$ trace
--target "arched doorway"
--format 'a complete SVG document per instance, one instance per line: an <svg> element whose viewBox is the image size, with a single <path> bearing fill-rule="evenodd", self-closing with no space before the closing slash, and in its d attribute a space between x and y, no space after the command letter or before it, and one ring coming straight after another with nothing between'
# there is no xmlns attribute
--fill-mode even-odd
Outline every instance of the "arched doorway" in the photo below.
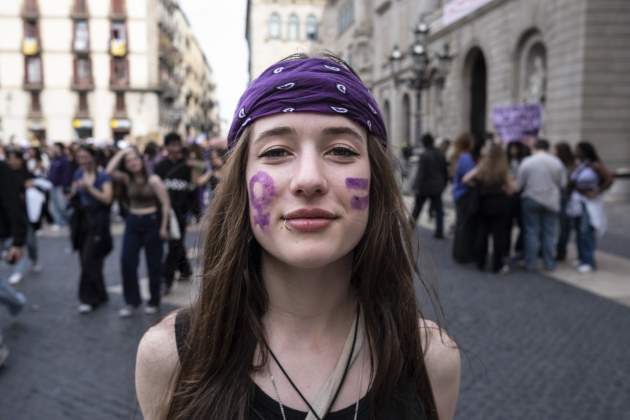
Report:
<svg viewBox="0 0 630 420"><path fill-rule="evenodd" d="M481 49L475 46L467 55L465 63L465 77L466 83L465 87L468 98L468 125L470 133L474 136L477 148L480 148L485 140L486 135L487 105L487 70L485 57Z"/></svg>

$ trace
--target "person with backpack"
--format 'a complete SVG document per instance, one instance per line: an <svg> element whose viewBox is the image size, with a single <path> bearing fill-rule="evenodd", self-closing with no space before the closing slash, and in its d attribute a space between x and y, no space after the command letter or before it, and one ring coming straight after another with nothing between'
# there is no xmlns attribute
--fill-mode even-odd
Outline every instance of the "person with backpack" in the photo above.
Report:
<svg viewBox="0 0 630 420"><path fill-rule="evenodd" d="M590 142L579 142L575 147L575 156L577 164L570 177L570 184L571 194L567 208L567 214L572 218L576 233L577 248L578 252L577 271L583 274L592 272L597 266L595 258L596 242L596 235L603 235L607 227L607 220L602 198L602 194L611 187L614 181L614 176L601 161L595 148Z"/></svg>

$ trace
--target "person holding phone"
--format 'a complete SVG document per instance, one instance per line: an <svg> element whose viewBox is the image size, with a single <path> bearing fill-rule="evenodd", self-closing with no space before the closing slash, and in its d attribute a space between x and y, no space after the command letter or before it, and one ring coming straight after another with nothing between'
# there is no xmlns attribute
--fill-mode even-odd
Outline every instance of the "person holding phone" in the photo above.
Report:
<svg viewBox="0 0 630 420"><path fill-rule="evenodd" d="M2 253L4 258L9 264L15 264L22 256L22 248L26 239L27 223L23 200L20 194L20 187L14 174L4 162L0 161L0 246L10 239L10 245L7 251ZM0 277L0 303L7 307L10 313L15 316L23 309L26 301L24 295L18 292L9 285L6 280ZM4 364L9 354L8 347L4 344L1 332L0 333L0 367Z"/></svg>

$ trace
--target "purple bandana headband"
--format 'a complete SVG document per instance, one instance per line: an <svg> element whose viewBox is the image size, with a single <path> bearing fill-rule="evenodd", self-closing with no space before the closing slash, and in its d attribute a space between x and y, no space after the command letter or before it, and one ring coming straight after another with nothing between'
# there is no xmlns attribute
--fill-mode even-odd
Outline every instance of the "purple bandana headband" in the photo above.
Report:
<svg viewBox="0 0 630 420"><path fill-rule="evenodd" d="M387 143L387 134L384 122L377 103L367 88L358 77L342 65L328 59L318 58L308 58L283 61L274 65L263 72L248 88L241 97L228 134L228 149L233 148L245 128L254 121L263 117L282 113L299 112L339 115L347 117L364 127L370 133L382 140L384 147Z"/></svg>

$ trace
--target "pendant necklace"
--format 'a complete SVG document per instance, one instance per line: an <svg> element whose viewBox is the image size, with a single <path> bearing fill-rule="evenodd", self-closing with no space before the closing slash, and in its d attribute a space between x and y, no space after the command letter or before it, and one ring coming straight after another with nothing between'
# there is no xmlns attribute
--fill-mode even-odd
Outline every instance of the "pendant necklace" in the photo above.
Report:
<svg viewBox="0 0 630 420"><path fill-rule="evenodd" d="M354 332L351 350L339 385L330 404L323 417L320 417L292 380L265 340L264 343L272 357L286 378L297 393L313 414L317 420L323 420L329 412L336 400L342 387L348 372L356 344L358 327L360 312L360 306L357 307L357 320ZM287 420L286 414L280 396L275 379L269 368L269 374L277 399L282 417L283 420ZM359 387L357 399L355 406L354 420L357 420L363 372L363 363L362 366L359 382Z"/></svg>

